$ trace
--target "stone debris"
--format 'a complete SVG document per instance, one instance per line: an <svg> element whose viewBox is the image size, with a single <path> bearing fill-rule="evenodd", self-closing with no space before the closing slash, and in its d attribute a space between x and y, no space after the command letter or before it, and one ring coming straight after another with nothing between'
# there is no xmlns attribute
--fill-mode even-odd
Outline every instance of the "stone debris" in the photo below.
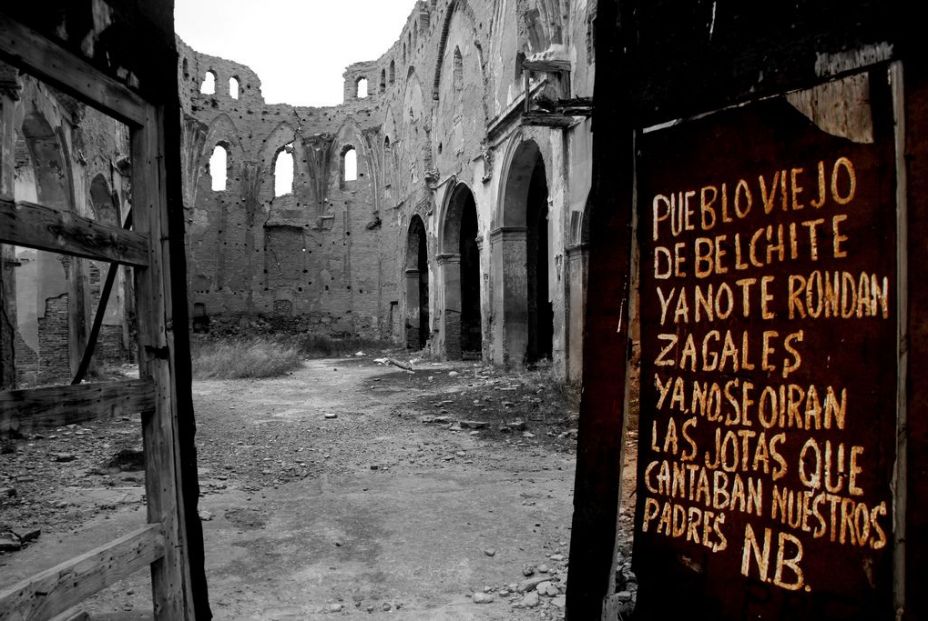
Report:
<svg viewBox="0 0 928 621"><path fill-rule="evenodd" d="M462 428L473 429L484 429L488 427L489 423L485 421L462 420L458 422Z"/></svg>
<svg viewBox="0 0 928 621"><path fill-rule="evenodd" d="M479 604L487 604L491 603L495 601L495 597L493 594L480 592L477 592L472 595L472 599L474 603Z"/></svg>
<svg viewBox="0 0 928 621"><path fill-rule="evenodd" d="M419 421L425 424L446 424L450 422L450 418L447 416L431 416L428 415L420 417Z"/></svg>
<svg viewBox="0 0 928 621"><path fill-rule="evenodd" d="M533 590L540 584L551 579L547 576L536 576L520 582L516 590L520 593L525 593Z"/></svg>
<svg viewBox="0 0 928 621"><path fill-rule="evenodd" d="M540 603L540 599L538 593L533 591L526 594L514 607L529 608L533 608L537 607Z"/></svg>
<svg viewBox="0 0 928 621"><path fill-rule="evenodd" d="M541 595L552 597L557 596L560 592L558 588L553 583L549 581L544 582L540 583L536 586L536 591Z"/></svg>
<svg viewBox="0 0 928 621"><path fill-rule="evenodd" d="M496 550L491 548L489 549L484 550L484 554L489 557L494 557L496 554Z"/></svg>
<svg viewBox="0 0 928 621"><path fill-rule="evenodd" d="M333 412L327 412L323 415L325 419L336 419L338 418L338 414Z"/></svg>

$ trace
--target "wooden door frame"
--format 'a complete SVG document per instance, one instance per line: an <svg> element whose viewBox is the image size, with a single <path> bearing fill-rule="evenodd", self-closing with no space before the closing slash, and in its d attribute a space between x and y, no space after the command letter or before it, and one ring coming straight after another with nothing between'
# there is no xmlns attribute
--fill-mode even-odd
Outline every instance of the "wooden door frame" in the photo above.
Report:
<svg viewBox="0 0 928 621"><path fill-rule="evenodd" d="M183 238L170 223L165 122L177 118L165 105L154 104L42 34L0 13L0 59L128 125L131 133L134 226L132 231L100 224L72 213L63 214L43 206L15 202L12 196L0 196L0 242L130 265L135 268L138 316L140 380L0 392L0 421L13 426L30 415L60 416L62 403L102 415L109 410L141 414L146 463L147 526L112 542L0 591L0 618L47 618L65 611L87 597L146 565L151 565L154 617L160 620L197 619L196 599L205 604L205 583L202 565L191 566L191 548L197 558L202 558L202 531L188 532L188 526L196 516L196 505L186 506L191 497L196 499L196 469L183 461L182 418L192 421L189 379L189 342L184 332L175 341L174 326L187 330L186 314L175 318L176 309L186 307L182 256L178 281L174 279L178 253L184 253Z"/></svg>

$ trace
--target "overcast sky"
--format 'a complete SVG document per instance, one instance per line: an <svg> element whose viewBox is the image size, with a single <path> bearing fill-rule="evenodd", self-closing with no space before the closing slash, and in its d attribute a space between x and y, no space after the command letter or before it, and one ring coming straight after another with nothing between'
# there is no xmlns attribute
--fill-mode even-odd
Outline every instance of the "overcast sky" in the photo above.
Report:
<svg viewBox="0 0 928 621"><path fill-rule="evenodd" d="M414 0L175 0L176 33L188 44L200 52L233 60L251 67L262 80L262 91L267 102L298 105L329 106L341 103L343 96L342 72L350 63L376 59L398 38L408 16L415 4Z"/></svg>

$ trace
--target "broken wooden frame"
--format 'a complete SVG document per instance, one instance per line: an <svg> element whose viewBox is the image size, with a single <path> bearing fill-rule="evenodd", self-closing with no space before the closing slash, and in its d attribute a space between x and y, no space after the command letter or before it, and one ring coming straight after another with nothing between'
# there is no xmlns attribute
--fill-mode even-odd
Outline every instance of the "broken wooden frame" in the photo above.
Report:
<svg viewBox="0 0 928 621"><path fill-rule="evenodd" d="M84 384L0 393L0 426L25 428L51 418L57 422L76 412L108 416L130 412L140 412L144 440L148 526L0 592L0 619L48 619L148 564L151 568L154 616L161 620L195 619L181 465L178 414L178 391L171 363L173 346L172 289L165 163L165 111L42 34L0 13L0 57L24 72L49 83L89 105L127 124L131 133L134 230L127 231L39 205L14 202L11 196L0 196L0 242L127 265L135 269L138 316L138 348L141 380L101 384Z"/></svg>

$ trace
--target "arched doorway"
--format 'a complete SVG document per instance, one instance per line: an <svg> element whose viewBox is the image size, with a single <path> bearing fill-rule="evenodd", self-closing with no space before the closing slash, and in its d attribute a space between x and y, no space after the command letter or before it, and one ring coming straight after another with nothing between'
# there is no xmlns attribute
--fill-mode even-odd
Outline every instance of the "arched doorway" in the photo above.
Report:
<svg viewBox="0 0 928 621"><path fill-rule="evenodd" d="M425 347L429 334L429 306L428 261L425 227L421 218L416 214L411 220L408 232L405 269L406 283L406 344L408 349L419 350Z"/></svg>
<svg viewBox="0 0 928 621"><path fill-rule="evenodd" d="M441 253L438 258L441 267L444 286L444 311L442 315L442 331L446 356L450 359L461 359L478 360L482 358L482 344L480 254L477 213L473 194L465 184L458 184L452 192L446 212L442 235Z"/></svg>
<svg viewBox="0 0 928 621"><path fill-rule="evenodd" d="M548 278L551 268L548 211L548 190L545 165L538 146L533 140L525 140L516 147L509 159L508 174L503 184L501 199L500 225L492 234L494 265L499 292L495 301L495 315L502 318L495 341L503 347L494 356L497 361L519 365L532 363L551 358L553 350L553 309Z"/></svg>

